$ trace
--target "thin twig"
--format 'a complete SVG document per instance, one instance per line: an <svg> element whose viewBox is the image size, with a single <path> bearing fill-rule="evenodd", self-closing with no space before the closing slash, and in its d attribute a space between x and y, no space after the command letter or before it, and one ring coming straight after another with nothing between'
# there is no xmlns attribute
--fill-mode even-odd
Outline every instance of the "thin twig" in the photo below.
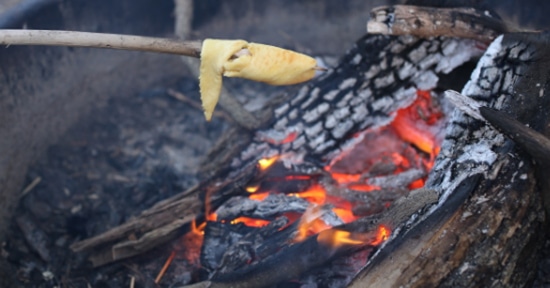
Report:
<svg viewBox="0 0 550 288"><path fill-rule="evenodd" d="M169 257L168 258L160 271L155 280L155 284L158 284L166 272L168 268L172 262L175 256L175 251L172 251Z"/></svg>
<svg viewBox="0 0 550 288"><path fill-rule="evenodd" d="M21 193L20 197L22 198L35 188L41 181L43 179L40 177L36 177Z"/></svg>
<svg viewBox="0 0 550 288"><path fill-rule="evenodd" d="M130 288L135 288L135 276L130 276Z"/></svg>
<svg viewBox="0 0 550 288"><path fill-rule="evenodd" d="M58 46L87 47L115 49L143 51L175 54L193 57L200 58L201 45L201 41L183 41L161 38L115 34L67 31L39 30L0 30L0 44L5 45L35 45Z"/></svg>

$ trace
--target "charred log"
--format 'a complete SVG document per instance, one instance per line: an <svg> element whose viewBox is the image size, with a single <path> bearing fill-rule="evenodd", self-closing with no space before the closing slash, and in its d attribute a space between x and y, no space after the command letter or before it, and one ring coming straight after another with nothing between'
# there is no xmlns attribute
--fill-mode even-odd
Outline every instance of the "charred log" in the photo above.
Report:
<svg viewBox="0 0 550 288"><path fill-rule="evenodd" d="M405 245L393 249L392 259L372 260L378 264L366 269L356 279L350 287L365 287L369 285L384 285L406 287L465 287L480 286L487 287L522 286L534 277L537 254L533 252L539 247L545 220L538 189L543 188L537 185L534 167L512 143L483 122L466 116L457 111L453 116L438 160L431 176L440 175L429 179L426 186L444 189L441 199L452 198L457 183L461 183L466 175L482 175L482 179L465 203L448 219L437 225L435 229L423 231L420 238L409 237ZM544 100L524 93L525 82L537 81L548 83L547 73L539 73L540 66L531 59L547 57L548 49L522 35L509 35L496 39L480 62L462 93L489 107L526 117L530 112L532 118L539 118L536 107ZM395 271L390 276L385 271ZM480 145L477 149L473 143Z"/></svg>
<svg viewBox="0 0 550 288"><path fill-rule="evenodd" d="M424 7L404 5L394 5L381 7L374 9L371 13L370 19L367 24L367 32L372 33L390 35L413 35L419 37L429 37L440 36L470 38L488 43L503 33L511 32L509 28L499 19L492 16L486 11L481 11L471 8L464 8L460 7L452 8L440 8Z"/></svg>

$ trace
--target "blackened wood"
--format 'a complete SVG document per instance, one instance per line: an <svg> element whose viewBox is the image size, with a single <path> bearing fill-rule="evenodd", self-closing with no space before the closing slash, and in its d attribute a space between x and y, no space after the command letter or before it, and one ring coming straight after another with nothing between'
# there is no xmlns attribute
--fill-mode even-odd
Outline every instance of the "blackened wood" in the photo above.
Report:
<svg viewBox="0 0 550 288"><path fill-rule="evenodd" d="M430 230L416 238L412 237L392 253L391 257L379 263L367 273L360 273L351 287L389 286L394 287L521 287L535 277L538 252L544 235L545 219L540 193L545 187L535 176L537 171L527 155L487 124L456 111L451 117L446 137L435 165L427 181L427 187L440 187L443 199L451 199L458 183L477 175L482 179L465 203L440 227ZM495 40L489 47L462 93L489 107L520 116L526 122L543 127L550 123L547 117L540 117L540 105L548 100L544 93L526 93L532 86L547 87L548 65L533 59L547 59L548 46L523 35L506 35Z"/></svg>
<svg viewBox="0 0 550 288"><path fill-rule="evenodd" d="M99 266L140 254L149 250L162 243L165 243L173 238L184 225L190 223L195 217L199 215L202 205L197 192L198 187L193 187L185 192L160 202L148 210L143 211L141 215L123 224L98 235L73 244L71 249L76 252L91 252L90 258L95 266ZM129 239L136 237L133 241Z"/></svg>
<svg viewBox="0 0 550 288"><path fill-rule="evenodd" d="M48 248L49 243L49 239L45 232L39 227L34 219L27 215L19 215L15 220L18 226L21 230L27 242L34 250L40 257L43 261L48 262L51 260L50 256L50 252Z"/></svg>
<svg viewBox="0 0 550 288"><path fill-rule="evenodd" d="M425 7L406 5L396 5L392 6L384 6L373 9L369 20L367 24L367 31L370 33L392 35L412 35L420 37L434 37L441 36L469 38L485 42L490 42L502 33L510 32L510 29L499 19L492 17L483 11L479 11L472 8L441 8Z"/></svg>

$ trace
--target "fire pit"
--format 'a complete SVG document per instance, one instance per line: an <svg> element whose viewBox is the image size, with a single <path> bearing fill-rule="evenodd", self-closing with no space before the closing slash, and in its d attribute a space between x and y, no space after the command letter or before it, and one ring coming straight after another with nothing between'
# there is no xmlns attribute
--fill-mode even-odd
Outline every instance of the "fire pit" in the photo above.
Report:
<svg viewBox="0 0 550 288"><path fill-rule="evenodd" d="M476 39L373 35L363 36L331 71L296 91L275 107L271 123L256 131L230 135L214 148L199 172L200 183L191 174L184 178L180 171L157 163L207 151L194 141L179 143L178 129L195 118L162 112L168 105L184 108L179 101L196 92L196 82L187 78L168 89L149 89L130 105L122 100L109 100L112 107L107 117L83 126L93 136L68 136L49 153L49 159L30 171L22 206L13 223L18 232L9 238L5 249L11 262L18 262L19 279L78 286L93 280L84 274L69 271L61 278L58 269L35 264L61 261L65 266L87 268L87 257L96 268L90 272L96 284L111 278L115 286L152 281L151 271L157 272L168 257L166 284L193 284L206 287L258 287L276 284L285 285L353 286L423 286L520 285L533 278L537 259L536 251L541 247L544 218L539 192L548 187L534 174L546 172L543 159L532 164L528 155L487 123L465 115L446 100L444 90L453 88L478 101L474 103L501 110L537 129L548 123L545 115L534 114L546 101L547 72L536 59L547 59L544 34L510 34L496 39L492 44ZM57 227L39 227L37 218L56 219L51 207L71 214L54 239L46 239ZM47 204L49 196L40 194L54 178L64 180L61 202ZM116 227L91 227L85 215L94 211L104 213L100 218ZM202 144L219 137L203 123L187 133L204 134ZM137 111L158 118L162 126L152 126L128 115ZM75 204L83 195L93 202L95 197L111 197L102 210L95 204ZM144 209L163 198L167 198L142 212L116 207L126 201ZM74 252L71 263L57 257L68 252L69 243ZM131 278L120 274L121 259L132 273ZM73 165L90 162L85 174ZM242 89L258 89L252 84L236 83ZM75 198L73 191L84 188L89 191ZM42 260L31 261L26 249ZM118 137L128 146L109 142ZM87 187L100 179L108 184ZM520 144L530 155L533 146ZM381 21L389 26L393 16ZM201 113L187 107L189 115ZM472 108L464 103L459 109Z"/></svg>

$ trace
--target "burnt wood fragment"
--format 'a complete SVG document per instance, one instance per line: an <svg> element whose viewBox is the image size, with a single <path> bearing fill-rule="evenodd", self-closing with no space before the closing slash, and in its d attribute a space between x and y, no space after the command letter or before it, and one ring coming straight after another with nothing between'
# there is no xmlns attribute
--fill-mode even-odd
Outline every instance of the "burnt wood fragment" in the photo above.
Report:
<svg viewBox="0 0 550 288"><path fill-rule="evenodd" d="M451 8L442 8L426 7L407 5L395 5L393 6L384 6L373 9L367 24L367 30L369 33L390 35L412 35L425 38L437 36L458 37L475 39L487 43L491 41L501 34L512 31L501 20L492 16L486 11L480 11L473 8L465 8L461 7Z"/></svg>
<svg viewBox="0 0 550 288"><path fill-rule="evenodd" d="M50 252L48 248L49 239L45 232L40 228L30 216L26 215L20 215L15 220L18 226L21 230L27 242L34 250L40 257L43 261L48 262L50 261Z"/></svg>

